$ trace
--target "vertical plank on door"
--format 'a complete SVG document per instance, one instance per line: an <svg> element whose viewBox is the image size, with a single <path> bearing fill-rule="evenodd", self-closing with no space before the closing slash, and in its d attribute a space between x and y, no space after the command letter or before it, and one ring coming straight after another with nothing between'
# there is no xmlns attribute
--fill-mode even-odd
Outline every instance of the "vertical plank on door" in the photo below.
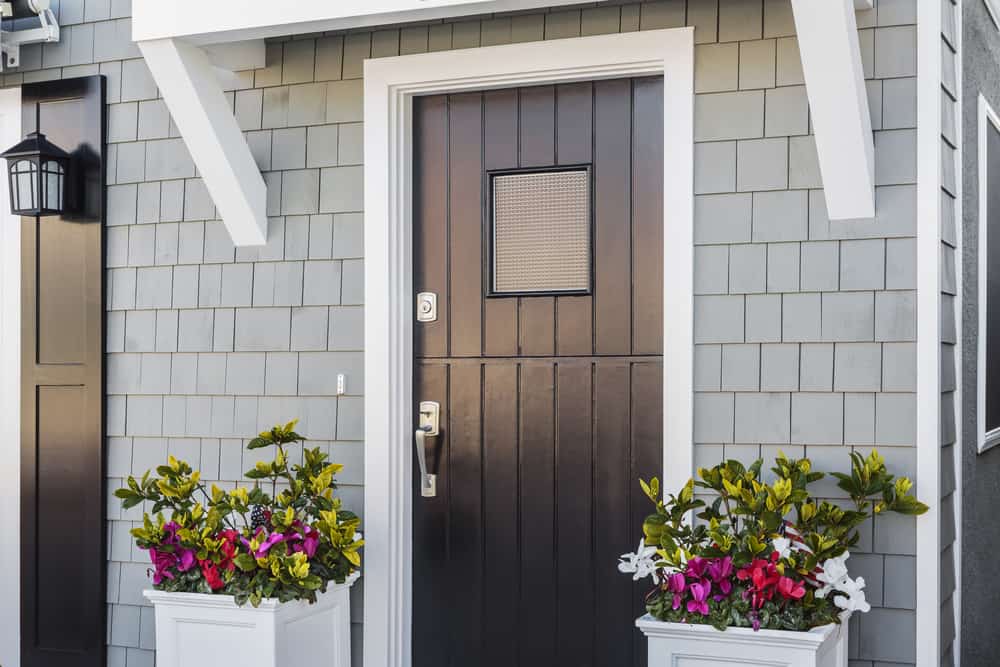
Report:
<svg viewBox="0 0 1000 667"><path fill-rule="evenodd" d="M561 165L590 164L592 160L593 84L588 82L559 85L556 90L556 151L557 163ZM593 299L591 295L583 296L561 296L556 298L556 354L567 356L587 356L593 353Z"/></svg>
<svg viewBox="0 0 1000 667"><path fill-rule="evenodd" d="M483 477L481 435L481 367L479 363L459 362L451 365L450 382L450 395L454 397L447 418L449 433L448 463L450 504L449 511L451 602L450 607L453 619L451 638L453 646L450 665L480 664L482 658L483 614L482 582L483 578Z"/></svg>
<svg viewBox="0 0 1000 667"><path fill-rule="evenodd" d="M580 630L592 628L595 622L594 609L595 596L590 584L595 578L614 571L606 564L593 562L593 515L605 509L596 507L593 500L594 481L592 423L592 365L590 361L561 362L557 365L556 462L556 512L557 550L555 556L559 564L556 595L559 602L559 612L555 627L558 653L557 664L563 667L586 667L594 665L592 648Z"/></svg>
<svg viewBox="0 0 1000 667"><path fill-rule="evenodd" d="M648 480L654 476L662 478L663 462L662 458L663 380L661 360L633 363L631 375L631 400L632 404L630 485L629 489L631 512L629 523L629 534L634 537L642 534L642 522L653 511L653 505L638 486L638 479ZM643 600L650 587L648 579L633 585L632 606L633 617L645 612ZM646 665L645 639L637 629L632 628L632 638L636 667ZM667 489L667 493L676 493L680 489Z"/></svg>
<svg viewBox="0 0 1000 667"><path fill-rule="evenodd" d="M525 548L521 551L519 633L522 643L519 665L549 665L555 662L555 635L552 624L557 612L556 585L556 546L554 530L555 508L554 405L554 365L549 362L529 362L521 363L520 395L521 413L519 473L520 477L521 541Z"/></svg>
<svg viewBox="0 0 1000 667"><path fill-rule="evenodd" d="M449 170L450 196L448 245L449 249L451 310L452 314L451 343L452 356L480 356L482 352L482 250L483 246L482 195L482 93L476 93L451 96L449 114L450 159Z"/></svg>
<svg viewBox="0 0 1000 667"><path fill-rule="evenodd" d="M424 575L413 579L413 599L436 609L448 609L448 591L435 583L450 579L447 545L448 487L450 479L447 468L447 457L440 455L447 449L449 430L442 430L441 436L427 442L427 462L429 471L438 474L437 497L423 498L419 490L419 470L414 448L413 467L413 482L414 494L413 517L414 525L420 526L420 539L413 542L413 568ZM447 664L450 641L448 623L426 615L414 614L412 625L413 652L427 661L421 664ZM414 366L414 400L437 400L444 411L449 412L448 387L448 367L445 363L422 362L418 359Z"/></svg>
<svg viewBox="0 0 1000 667"><path fill-rule="evenodd" d="M630 394L631 383L628 363L596 360L595 364L594 385L594 436L595 506L600 508L595 517L594 562L612 568L620 554L630 551L637 539L629 524L631 489L633 482L630 460L630 400L622 400ZM594 665L632 665L631 592L630 587L618 577L598 570L595 574L595 584L597 617L594 627Z"/></svg>
<svg viewBox="0 0 1000 667"><path fill-rule="evenodd" d="M594 109L594 143L595 271L596 275L594 301L596 313L595 352L599 355L626 355L630 353L631 293L631 237L630 233L631 201L630 173L631 169L631 82L626 79L595 82Z"/></svg>
<svg viewBox="0 0 1000 667"><path fill-rule="evenodd" d="M663 130L663 78L635 79L633 89L634 100L633 107L632 167L633 237L643 242L634 244L632 254L633 288L632 354L663 354L663 235L664 231L662 138Z"/></svg>
<svg viewBox="0 0 1000 667"><path fill-rule="evenodd" d="M519 455L518 366L512 363L487 363L483 366L483 439L484 477L483 481L484 515L489 518L485 536L484 553L484 572L488 573L484 582L485 614L484 622L485 652L483 664L489 667L509 667L517 664L518 646L519 579L521 544L518 528L522 510L518 493L518 463ZM422 664L431 665L441 664L430 661Z"/></svg>
<svg viewBox="0 0 1000 667"><path fill-rule="evenodd" d="M415 228L422 232L413 236L413 286L416 293L429 291L438 293L438 320L413 327L414 335L414 353L418 356L446 356L448 352L449 299L447 269L448 135L448 96L418 97L414 102L414 171L413 208Z"/></svg>
<svg viewBox="0 0 1000 667"><path fill-rule="evenodd" d="M552 167L555 163L555 88L551 86L540 86L519 90L519 130L518 143L520 147L519 167L523 168L532 167ZM555 338L555 297L538 295L520 298L520 354L524 356L550 356L554 354Z"/></svg>
<svg viewBox="0 0 1000 667"><path fill-rule="evenodd" d="M484 165L486 170L511 169L518 167L518 114L517 89L485 92L484 97ZM518 298L492 298L485 301L484 310L485 356L515 356L518 351Z"/></svg>

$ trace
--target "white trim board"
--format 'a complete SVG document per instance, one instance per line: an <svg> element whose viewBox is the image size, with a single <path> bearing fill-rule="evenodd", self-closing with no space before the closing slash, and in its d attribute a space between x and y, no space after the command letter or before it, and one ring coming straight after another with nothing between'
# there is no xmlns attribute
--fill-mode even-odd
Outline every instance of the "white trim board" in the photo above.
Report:
<svg viewBox="0 0 1000 667"><path fill-rule="evenodd" d="M279 2L268 0L218 0L206 3L201 0L133 0L132 37L133 41L181 37L194 44L206 44L352 29L370 26L432 21L447 18L546 8L556 6L588 3L593 0L302 0Z"/></svg>
<svg viewBox="0 0 1000 667"><path fill-rule="evenodd" d="M10 191L5 177L0 185L0 414L5 415L5 435L0 441L0 457L9 473L0 488L0 567L0 663L6 667L17 667L20 663L20 393L20 345L21 303L20 288L21 218L10 213ZM21 139L21 90L17 87L0 90L0 144L8 147ZM7 166L0 160L5 172Z"/></svg>
<svg viewBox="0 0 1000 667"><path fill-rule="evenodd" d="M693 33L692 27L506 45L365 61L364 93L365 325L365 492L366 551L364 663L369 667L409 667L411 658L412 532L412 293L411 215L412 100L416 95L657 74L664 74L664 488L678 489L693 473Z"/></svg>
<svg viewBox="0 0 1000 667"><path fill-rule="evenodd" d="M941 483L940 479L941 371L940 336L941 316L941 184L942 154L941 123L942 68L947 61L942 58L942 0L917 0L917 221L917 308L916 477L917 491L929 506L928 512L916 519L916 664L923 666L938 665L941 660L941 616L940 567Z"/></svg>
<svg viewBox="0 0 1000 667"><path fill-rule="evenodd" d="M1000 444L1000 427L986 433L986 373L987 295L987 274L989 270L986 251L988 238L987 132L991 123L1000 132L1000 117L981 93L978 97L978 183L979 191L978 214L978 290L977 294L978 310L977 354L977 448L980 453Z"/></svg>

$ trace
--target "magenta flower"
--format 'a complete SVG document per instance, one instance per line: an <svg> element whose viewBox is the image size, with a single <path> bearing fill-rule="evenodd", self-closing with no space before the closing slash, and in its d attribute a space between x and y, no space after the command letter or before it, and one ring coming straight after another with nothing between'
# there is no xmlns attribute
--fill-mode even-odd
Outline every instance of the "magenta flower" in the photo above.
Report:
<svg viewBox="0 0 1000 667"><path fill-rule="evenodd" d="M702 579L709 565L709 561L700 557L693 557L686 563L686 573L689 579Z"/></svg>
<svg viewBox="0 0 1000 667"><path fill-rule="evenodd" d="M184 548L180 552L179 564L177 569L181 572L185 572L189 570L197 564L195 553L192 549Z"/></svg>
<svg viewBox="0 0 1000 667"><path fill-rule="evenodd" d="M720 592L714 596L715 601L720 601L730 594L732 587L731 579L733 575L732 557L727 556L720 559L716 559L712 561L708 568L708 574L712 581L719 587Z"/></svg>
<svg viewBox="0 0 1000 667"><path fill-rule="evenodd" d="M678 572L667 576L667 580L668 590L673 593L672 609L676 610L680 608L687 583L684 574Z"/></svg>
<svg viewBox="0 0 1000 667"><path fill-rule="evenodd" d="M163 525L163 529L166 534L162 544L172 545L176 545L180 543L180 539L177 534L181 527L174 521L170 521Z"/></svg>
<svg viewBox="0 0 1000 667"><path fill-rule="evenodd" d="M266 558L269 550L275 545L284 541L286 537L279 533L273 533L261 542L260 539L263 534L263 528L260 528L255 537L259 545L256 550L253 549L249 540L244 537L240 539L246 547L253 555L255 559L259 559Z"/></svg>
<svg viewBox="0 0 1000 667"><path fill-rule="evenodd" d="M151 548L149 550L151 562L154 565L153 580L154 585L158 585L162 582L164 578L170 579L174 579L174 575L170 570L177 562L176 554Z"/></svg>
<svg viewBox="0 0 1000 667"><path fill-rule="evenodd" d="M699 613L704 616L708 616L710 612L707 600L711 592L711 582L706 580L700 583L692 583L689 587L692 599L687 602L687 611L690 613Z"/></svg>

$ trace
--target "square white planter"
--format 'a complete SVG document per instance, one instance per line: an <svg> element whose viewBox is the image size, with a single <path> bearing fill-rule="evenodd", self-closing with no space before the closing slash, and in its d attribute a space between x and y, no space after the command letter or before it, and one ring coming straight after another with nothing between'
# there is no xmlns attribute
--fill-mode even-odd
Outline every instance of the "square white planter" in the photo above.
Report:
<svg viewBox="0 0 1000 667"><path fill-rule="evenodd" d="M723 632L706 625L692 625L660 622L648 614L636 620L636 625L647 637L649 667L848 667L848 614L844 614L840 625L834 624L818 627L806 632L767 630L754 631L749 628L729 628Z"/></svg>
<svg viewBox="0 0 1000 667"><path fill-rule="evenodd" d="M359 576L356 572L343 584L330 584L326 593L320 594L315 605L300 601L281 603L274 599L264 599L256 609L249 604L237 607L232 596L147 590L143 594L155 607L156 649L156 667L217 667L221 665L237 665L244 667L350 667L349 589Z"/></svg>

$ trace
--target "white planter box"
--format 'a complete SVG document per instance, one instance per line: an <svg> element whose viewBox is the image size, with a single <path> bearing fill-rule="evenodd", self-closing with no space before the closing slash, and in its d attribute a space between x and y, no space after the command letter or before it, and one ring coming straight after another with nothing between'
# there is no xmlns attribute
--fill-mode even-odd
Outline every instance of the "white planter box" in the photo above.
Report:
<svg viewBox="0 0 1000 667"><path fill-rule="evenodd" d="M754 631L748 628L730 628L721 632L707 625L692 625L660 622L648 614L636 620L636 626L648 637L648 667L848 667L848 614L844 614L840 625L832 624L815 628L807 632L768 630Z"/></svg>
<svg viewBox="0 0 1000 667"><path fill-rule="evenodd" d="M243 667L350 667L349 589L359 576L356 572L343 585L329 584L326 594L320 594L316 603L299 602L281 603L274 599L264 599L256 609L249 604L237 607L232 596L191 593L172 593L154 590L144 590L144 595L155 607L156 651L156 667L217 667L221 665L236 665Z"/></svg>

